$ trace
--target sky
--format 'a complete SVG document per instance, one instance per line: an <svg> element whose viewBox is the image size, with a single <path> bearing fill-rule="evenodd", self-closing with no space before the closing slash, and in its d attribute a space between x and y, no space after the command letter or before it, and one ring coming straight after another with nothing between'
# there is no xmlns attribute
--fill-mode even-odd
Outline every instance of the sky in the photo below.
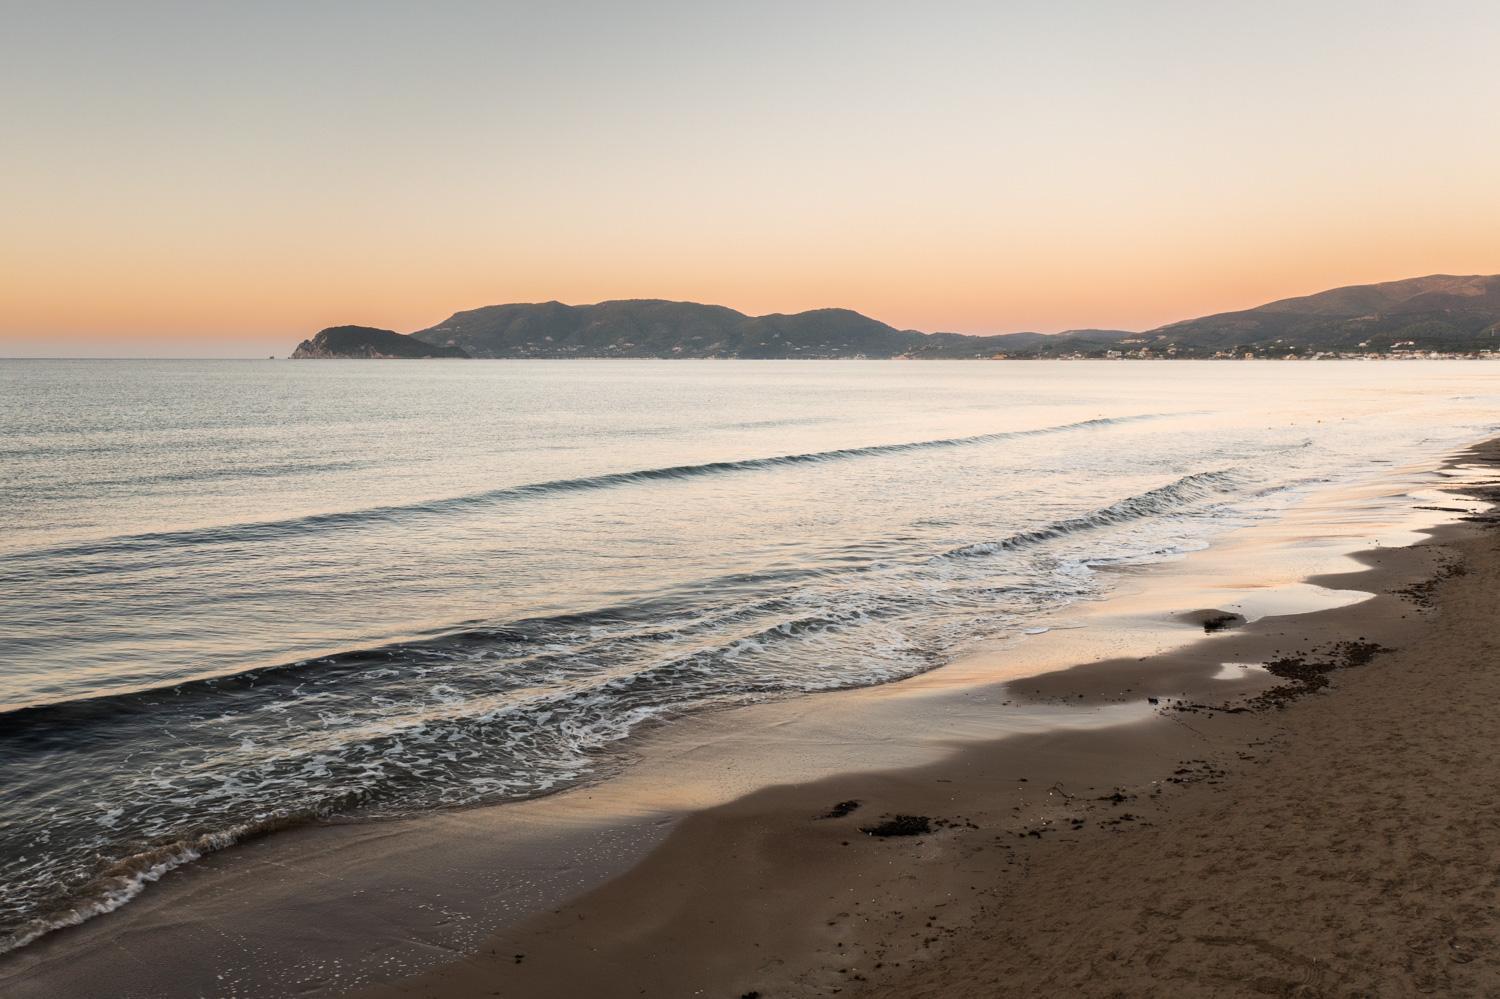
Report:
<svg viewBox="0 0 1500 999"><path fill-rule="evenodd" d="M503 302L654 297L718 303L755 314L832 306L853 308L898 327L978 333L1098 327L1135 329L1343 285L1438 273L1500 273L1499 3L1179 2L668 3L100 2L0 0L0 355L266 356L334 323L420 330L459 310Z"/></svg>

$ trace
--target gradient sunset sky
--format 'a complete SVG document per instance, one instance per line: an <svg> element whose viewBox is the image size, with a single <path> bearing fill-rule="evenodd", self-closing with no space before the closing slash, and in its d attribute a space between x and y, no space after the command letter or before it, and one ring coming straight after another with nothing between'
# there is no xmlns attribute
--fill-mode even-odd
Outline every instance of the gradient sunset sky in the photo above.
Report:
<svg viewBox="0 0 1500 999"><path fill-rule="evenodd" d="M902 328L978 332L1148 326L1330 287L1435 273L1500 273L1500 3L1459 3L379 3L83 3L1 0L0 105L6 132L0 171L0 354L280 355L318 328L343 322L416 330L459 310L497 302L660 297L719 303L752 313L848 306Z"/></svg>

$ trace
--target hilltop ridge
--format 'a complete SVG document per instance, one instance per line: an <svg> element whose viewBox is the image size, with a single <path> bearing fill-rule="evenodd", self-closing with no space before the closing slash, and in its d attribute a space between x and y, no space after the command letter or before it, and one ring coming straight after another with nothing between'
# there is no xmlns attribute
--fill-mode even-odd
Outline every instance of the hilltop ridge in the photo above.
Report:
<svg viewBox="0 0 1500 999"><path fill-rule="evenodd" d="M653 358L895 358L936 359L1155 356L1172 357L1279 356L1324 353L1378 354L1395 350L1470 352L1494 349L1500 337L1500 276L1431 276L1347 287L1270 302L1253 308L1185 320L1141 332L1093 329L1048 334L1027 332L981 335L903 330L845 308L751 316L723 306L656 299L615 300L574 306L555 301L496 305L458 312L439 324L407 335L366 327L332 327L300 345L293 357Z"/></svg>

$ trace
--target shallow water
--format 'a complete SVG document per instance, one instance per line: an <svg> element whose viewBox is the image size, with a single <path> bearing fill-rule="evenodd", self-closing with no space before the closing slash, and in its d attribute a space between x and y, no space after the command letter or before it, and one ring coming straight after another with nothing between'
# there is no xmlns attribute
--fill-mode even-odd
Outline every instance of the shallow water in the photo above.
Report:
<svg viewBox="0 0 1500 999"><path fill-rule="evenodd" d="M541 793L609 771L609 747L640 725L699 708L898 679L942 665L978 642L1031 631L1064 604L1108 592L1107 565L1170 558L1277 510L1311 489L1377 475L1392 463L1425 462L1493 431L1500 367L1483 363L309 362L0 362L0 510L0 745L7 787L0 829L0 931L14 943L124 901L163 870L248 834L321 814L377 815Z"/></svg>

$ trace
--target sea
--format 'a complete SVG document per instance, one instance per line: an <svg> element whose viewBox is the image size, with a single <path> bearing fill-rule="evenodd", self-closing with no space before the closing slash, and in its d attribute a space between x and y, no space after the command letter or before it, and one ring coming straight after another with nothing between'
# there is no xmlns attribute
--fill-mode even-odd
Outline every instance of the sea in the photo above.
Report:
<svg viewBox="0 0 1500 999"><path fill-rule="evenodd" d="M543 795L617 773L632 735L699 711L891 682L943 667L977 645L1025 635L1080 601L1107 600L1119 566L1176 559L1322 491L1371 481L1399 466L1433 464L1500 428L1500 364L1487 362L303 361L0 360L0 950L119 907L175 868L250 837L317 820L369 820Z"/></svg>

